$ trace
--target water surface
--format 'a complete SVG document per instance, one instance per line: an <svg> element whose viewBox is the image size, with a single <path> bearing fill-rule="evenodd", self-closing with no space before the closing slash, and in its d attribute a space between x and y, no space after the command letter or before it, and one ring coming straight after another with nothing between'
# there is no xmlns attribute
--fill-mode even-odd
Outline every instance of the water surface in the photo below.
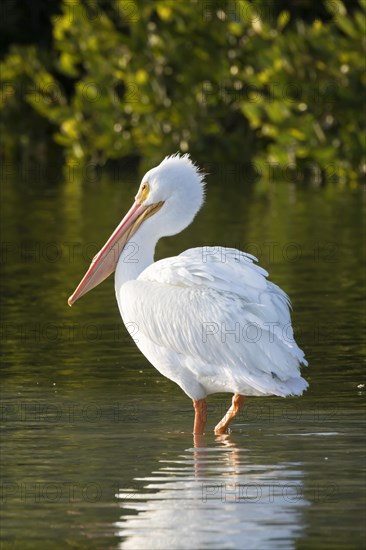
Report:
<svg viewBox="0 0 366 550"><path fill-rule="evenodd" d="M134 175L102 175L98 181L79 182L69 176L49 185L43 178L30 182L29 171L18 174L14 171L2 185L2 244L3 294L1 335L2 343L2 548L39 549L77 548L106 549L243 549L361 548L365 544L364 511L364 404L365 387L364 252L361 227L365 201L362 189L333 184L321 188L310 183L268 182L245 184L242 172L233 180L233 167L212 167L206 205L191 227L180 235L163 240L158 246L157 257L171 256L189 247L216 244L234 246L257 255L274 280L292 297L295 334L311 365L303 371L311 387L302 398L250 398L227 436L213 436L212 429L229 405L230 395L210 396L206 436L194 439L191 433L194 412L190 401L175 384L161 377L139 352L121 322L114 296L113 279L107 281L70 309L65 303L93 256L130 205L138 180Z"/></svg>

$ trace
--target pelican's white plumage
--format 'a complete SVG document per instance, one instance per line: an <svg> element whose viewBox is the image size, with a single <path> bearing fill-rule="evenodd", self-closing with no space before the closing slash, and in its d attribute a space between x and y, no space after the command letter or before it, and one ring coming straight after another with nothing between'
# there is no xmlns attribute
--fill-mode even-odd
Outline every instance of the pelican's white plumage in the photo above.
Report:
<svg viewBox="0 0 366 550"><path fill-rule="evenodd" d="M137 345L153 365L164 375L173 380L194 400L202 399L210 394L223 391L248 395L264 395L272 394L282 396L302 394L308 383L300 376L299 369L300 363L306 363L304 355L294 340L291 326L288 297L279 287L266 280L267 272L254 263L254 258L234 249L208 248L189 249L178 256L161 260L147 267L136 280L130 280L116 288L119 307L125 323L133 323L137 328Z"/></svg>
<svg viewBox="0 0 366 550"><path fill-rule="evenodd" d="M307 364L303 353L294 340L291 324L289 298L279 287L267 280L268 273L256 264L256 258L239 250L216 247L192 248L177 256L154 262L154 249L160 237L177 234L190 224L203 203L204 197L203 176L187 155L167 157L144 176L135 203L96 258L82 281L70 299L70 305L83 294L98 284L116 268L115 287L117 300L124 324L132 323L136 327L135 340L142 353L163 375L176 382L196 404L210 394L223 391L241 395L300 395L309 386L300 374L300 365ZM116 243L122 243L115 261L111 261L111 252ZM241 404L233 401L232 418ZM227 421L219 426L220 430L227 426ZM100 264L108 264L104 271Z"/></svg>

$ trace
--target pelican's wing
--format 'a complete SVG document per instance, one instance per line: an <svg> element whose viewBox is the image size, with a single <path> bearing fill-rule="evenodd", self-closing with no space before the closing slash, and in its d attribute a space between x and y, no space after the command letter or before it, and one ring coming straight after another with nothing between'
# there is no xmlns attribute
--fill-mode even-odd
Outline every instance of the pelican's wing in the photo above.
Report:
<svg viewBox="0 0 366 550"><path fill-rule="evenodd" d="M299 376L300 363L306 364L304 355L294 340L291 326L288 297L281 289L266 279L267 272L254 263L257 259L238 250L216 247L190 249L178 256L161 260L146 268L135 281L131 281L122 286L125 320L135 322L143 335L156 345L185 357L185 364L199 380L222 375L223 379L230 380L232 386L239 387L241 382L259 392L283 395L302 393L308 384ZM133 292L138 299L127 299L129 292Z"/></svg>

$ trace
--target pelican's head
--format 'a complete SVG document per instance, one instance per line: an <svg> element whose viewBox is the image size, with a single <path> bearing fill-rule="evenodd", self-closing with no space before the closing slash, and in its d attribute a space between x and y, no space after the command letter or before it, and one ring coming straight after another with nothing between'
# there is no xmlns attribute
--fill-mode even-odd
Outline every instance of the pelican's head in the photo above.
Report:
<svg viewBox="0 0 366 550"><path fill-rule="evenodd" d="M150 228L157 233L156 238L173 235L181 231L190 224L204 202L204 176L192 162L187 154L181 156L177 154L166 158L156 167L148 171L143 178L134 203L106 243L96 255L82 280L68 301L70 306L83 295L106 279L116 268L119 257L127 243L148 218L154 218L154 222Z"/></svg>
<svg viewBox="0 0 366 550"><path fill-rule="evenodd" d="M146 206L163 203L159 215L161 221L160 236L167 236L177 234L189 225L203 204L204 196L204 186L203 175L186 154L181 156L175 155L167 157L156 167L148 171L143 178L135 200Z"/></svg>

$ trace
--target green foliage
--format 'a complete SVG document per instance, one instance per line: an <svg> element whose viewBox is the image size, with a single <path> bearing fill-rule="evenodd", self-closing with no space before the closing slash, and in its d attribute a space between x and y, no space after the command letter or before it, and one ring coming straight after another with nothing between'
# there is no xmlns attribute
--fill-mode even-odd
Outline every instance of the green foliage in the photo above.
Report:
<svg viewBox="0 0 366 550"><path fill-rule="evenodd" d="M154 2L115 0L111 2L88 0L81 2L63 0L62 14L53 17L53 49L47 53L34 46L13 46L1 65L3 91L1 100L2 124L7 129L2 148L11 152L18 144L34 143L41 134L52 131L54 141L65 149L68 162L97 162L138 155L155 159L178 150L191 152L203 159L236 162L251 159L259 165L302 167L327 173L329 167L340 176L357 177L365 171L362 112L363 105L366 0L361 0L351 14L340 0L325 1L320 6L326 15L321 19L296 18L292 13L265 1L190 1L158 0Z"/></svg>

